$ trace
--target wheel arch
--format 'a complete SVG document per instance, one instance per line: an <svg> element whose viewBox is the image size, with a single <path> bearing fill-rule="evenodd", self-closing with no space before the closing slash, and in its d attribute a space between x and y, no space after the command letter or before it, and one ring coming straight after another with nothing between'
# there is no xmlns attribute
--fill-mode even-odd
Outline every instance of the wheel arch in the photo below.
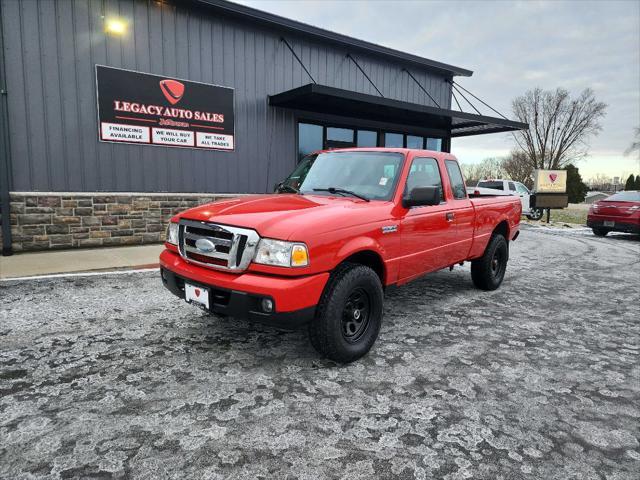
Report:
<svg viewBox="0 0 640 480"><path fill-rule="evenodd" d="M372 269L378 276L383 287L385 286L386 272L386 268L383 260L380 254L374 250L364 249L355 252L346 257L339 263L352 263L366 266Z"/></svg>
<svg viewBox="0 0 640 480"><path fill-rule="evenodd" d="M508 242L510 238L510 229L508 221L505 219L501 221L500 221L496 227L494 229L491 236L493 236L497 234L501 234Z"/></svg>

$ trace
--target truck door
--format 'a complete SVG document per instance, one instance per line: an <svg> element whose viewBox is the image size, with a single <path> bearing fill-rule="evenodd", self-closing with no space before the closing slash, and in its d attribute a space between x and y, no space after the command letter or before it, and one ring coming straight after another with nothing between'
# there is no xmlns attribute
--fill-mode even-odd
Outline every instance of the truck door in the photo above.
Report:
<svg viewBox="0 0 640 480"><path fill-rule="evenodd" d="M408 280L421 274L440 269L450 265L453 254L451 245L456 239L455 223L451 217L451 206L445 199L441 173L437 162L434 158L420 157L414 157L407 178L405 189L403 195L407 195L410 190L417 187L436 186L440 188L441 194L441 204L435 205L413 207L407 210L401 222L402 247L405 252L400 264L399 280Z"/></svg>
<svg viewBox="0 0 640 480"><path fill-rule="evenodd" d="M450 265L463 261L467 259L473 243L475 221L476 221L475 211L471 202L468 197L463 178L457 161L448 158L445 162L451 192L450 211L454 218L455 230L455 234L451 250L451 260Z"/></svg>

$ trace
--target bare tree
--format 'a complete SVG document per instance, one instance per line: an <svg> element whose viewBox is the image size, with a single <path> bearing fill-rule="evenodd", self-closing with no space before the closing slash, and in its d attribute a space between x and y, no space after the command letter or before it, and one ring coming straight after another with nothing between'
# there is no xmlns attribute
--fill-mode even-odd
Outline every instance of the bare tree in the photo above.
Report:
<svg viewBox="0 0 640 480"><path fill-rule="evenodd" d="M588 183L591 190L604 191L609 191L613 190L613 179L609 176L603 173L599 173L589 179Z"/></svg>
<svg viewBox="0 0 640 480"><path fill-rule="evenodd" d="M504 173L502 166L502 160L499 158L491 157L483 160L479 163L473 164L462 164L461 167L466 180L467 185L475 186L479 180L491 178L501 178Z"/></svg>
<svg viewBox="0 0 640 480"><path fill-rule="evenodd" d="M559 88L554 91L545 91L538 87L515 99L512 105L514 113L518 120L529 124L529 129L518 131L513 134L518 148L527 155L535 168L558 169L585 156L588 150L588 140L601 130L600 120L604 117L607 105L597 101L591 89L586 89L574 100L566 89Z"/></svg>
<svg viewBox="0 0 640 480"><path fill-rule="evenodd" d="M502 161L501 165L502 169L508 178L522 183L531 189L533 186L533 173L535 166L526 153L520 151L514 150L506 157Z"/></svg>
<svg viewBox="0 0 640 480"><path fill-rule="evenodd" d="M636 151L640 153L640 127L636 127L634 130L634 139L628 149L625 151L625 155L628 155Z"/></svg>

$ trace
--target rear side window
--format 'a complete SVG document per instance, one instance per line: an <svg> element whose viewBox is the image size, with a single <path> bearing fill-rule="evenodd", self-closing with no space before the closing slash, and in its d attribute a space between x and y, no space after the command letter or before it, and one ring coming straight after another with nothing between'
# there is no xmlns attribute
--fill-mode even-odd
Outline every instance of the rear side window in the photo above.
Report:
<svg viewBox="0 0 640 480"><path fill-rule="evenodd" d="M461 172L459 166L457 162L452 160L446 160L445 162L450 181L451 186L453 193L454 199L463 199L467 198L467 194L465 186Z"/></svg>
<svg viewBox="0 0 640 480"><path fill-rule="evenodd" d="M513 182L509 182L508 185L510 191L516 191L516 188Z"/></svg>
<svg viewBox="0 0 640 480"><path fill-rule="evenodd" d="M442 202L444 198L441 176L436 159L430 158L414 158L407 178L406 187L406 193L410 192L413 188L433 186L440 188L440 198Z"/></svg>
<svg viewBox="0 0 640 480"><path fill-rule="evenodd" d="M478 183L478 187L485 188L487 188L499 190L504 190L504 185L502 181L482 181Z"/></svg>

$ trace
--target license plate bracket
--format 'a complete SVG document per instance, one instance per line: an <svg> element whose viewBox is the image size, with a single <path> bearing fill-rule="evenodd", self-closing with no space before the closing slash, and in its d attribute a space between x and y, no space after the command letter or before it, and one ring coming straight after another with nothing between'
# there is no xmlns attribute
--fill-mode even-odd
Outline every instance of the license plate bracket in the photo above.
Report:
<svg viewBox="0 0 640 480"><path fill-rule="evenodd" d="M201 286L190 284L185 281L185 299L188 303L192 303L205 308L209 310L209 290L206 288Z"/></svg>
<svg viewBox="0 0 640 480"><path fill-rule="evenodd" d="M606 227L615 227L615 221L604 221L603 224Z"/></svg>

